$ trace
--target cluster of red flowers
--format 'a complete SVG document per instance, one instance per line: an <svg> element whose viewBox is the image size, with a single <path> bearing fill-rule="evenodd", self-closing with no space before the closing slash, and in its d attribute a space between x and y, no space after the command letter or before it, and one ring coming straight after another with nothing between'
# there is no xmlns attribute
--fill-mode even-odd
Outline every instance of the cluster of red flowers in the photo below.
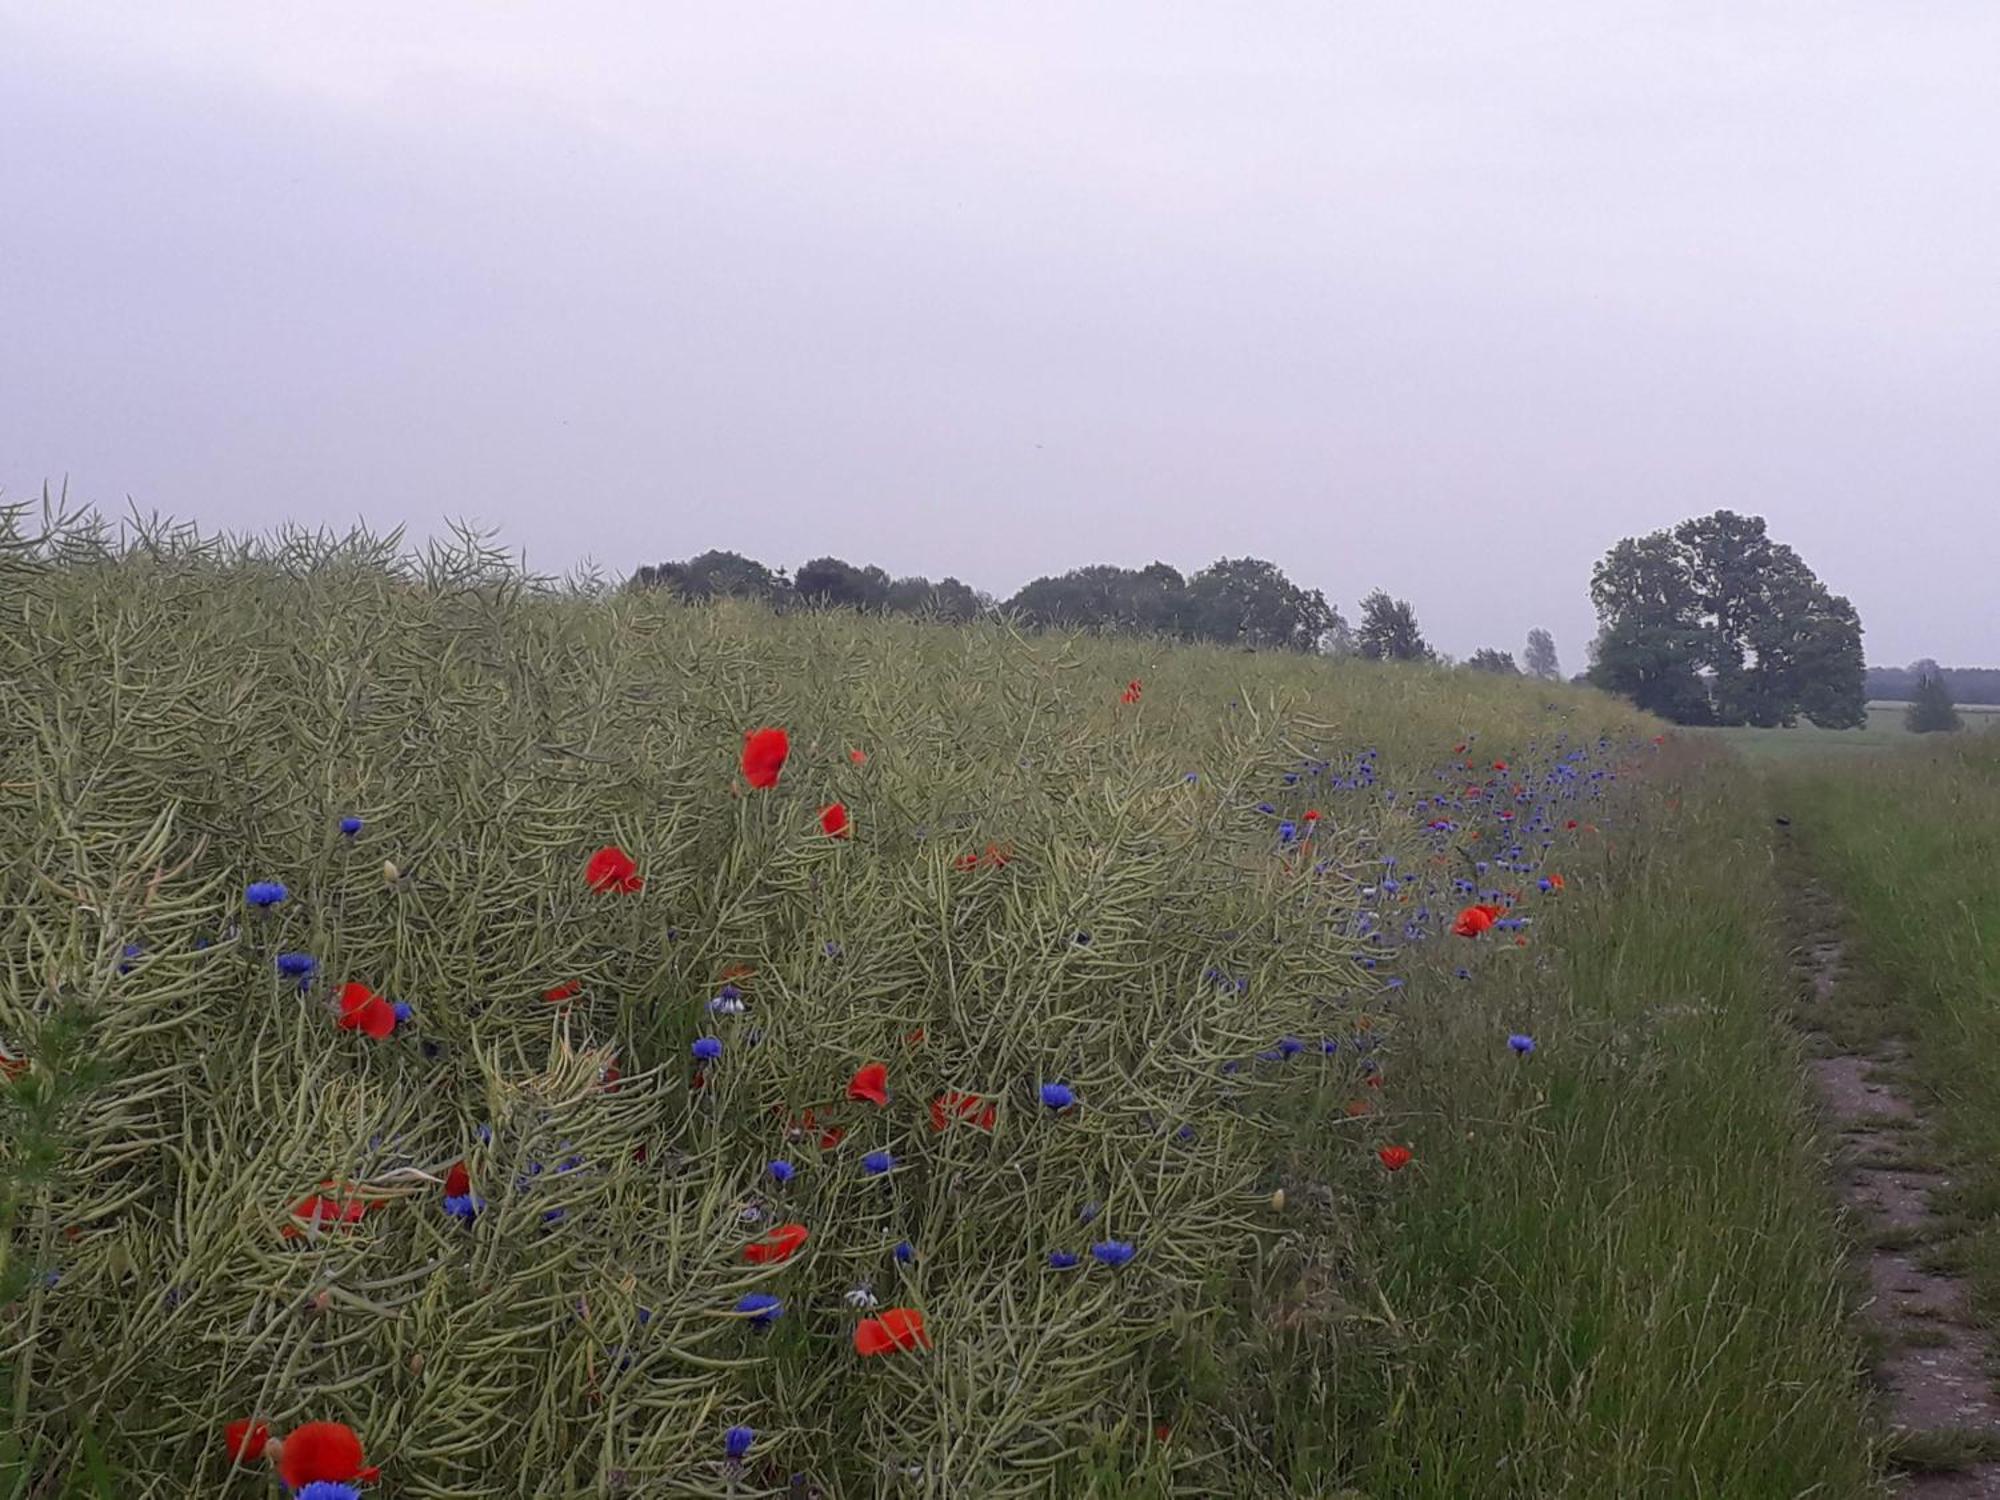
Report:
<svg viewBox="0 0 2000 1500"><path fill-rule="evenodd" d="M366 1464L363 1443L351 1427L339 1422L307 1422L281 1439L273 1437L267 1424L244 1419L228 1423L224 1432L224 1450L232 1465L248 1464L269 1457L285 1487L295 1492L313 1483L353 1484L374 1482L379 1476L379 1468Z"/></svg>

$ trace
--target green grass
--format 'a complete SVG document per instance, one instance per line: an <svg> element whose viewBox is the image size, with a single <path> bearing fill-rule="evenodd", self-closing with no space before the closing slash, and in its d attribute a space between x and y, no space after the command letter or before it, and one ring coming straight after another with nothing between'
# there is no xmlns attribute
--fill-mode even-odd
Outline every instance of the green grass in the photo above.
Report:
<svg viewBox="0 0 2000 1500"><path fill-rule="evenodd" d="M1968 1233L1951 1247L1953 1264L1971 1274L1977 1311L1989 1327L2000 1321L2000 885L1994 874L2000 855L2000 740L1955 735L1892 755L1834 762L1805 760L1773 773L1774 805L1790 819L1809 868L1821 876L1842 904L1862 982L1880 1013L1878 1026L1907 1035L1911 1046L1909 1080L1935 1112L1954 1185L1943 1206L1963 1218Z"/></svg>
<svg viewBox="0 0 2000 1500"><path fill-rule="evenodd" d="M299 538L235 555L178 541L114 561L75 537L61 569L0 546L0 1040L31 1067L0 1095L0 1461L43 1492L219 1493L223 1422L351 1421L395 1496L785 1493L795 1472L835 1494L1748 1497L1873 1494L1879 1472L1832 1220L1789 1034L1765 825L1745 773L1593 694L1472 674L727 607L539 588L473 549L394 566L371 541ZM1511 777L1557 814L1546 858L1568 888L1541 896L1530 870L1474 872L1507 842ZM850 1291L925 1311L930 1355L858 1361ZM1441 935L1461 875L1522 890L1529 927L1468 941ZM383 1200L356 1228L285 1241L288 1209L325 1179L358 1181ZM351 978L414 1004L409 1030L379 1042L335 1028L326 986ZM786 724L795 746L779 788L746 793L734 763L746 727ZM811 1226L809 1250L771 1271L744 1266L745 1209ZM633 851L647 884L631 898L585 891L583 858L608 841ZM931 1131L926 1103L951 1088L997 1099L997 1129ZM1126 1270L1050 1273L1046 1253L1116 1236L1140 1246ZM487 1208L469 1230L442 1214L440 1177L462 1155ZM865 1059L890 1064L890 1108L845 1102L844 1080ZM733 965L751 969L747 1017L711 1017L705 1004ZM748 1290L782 1294L786 1315L763 1336L728 1312ZM279 950L316 954L325 984L302 995L272 969ZM784 1129L808 1105L851 1132L826 1152ZM760 1432L740 1483L718 1461L730 1422ZM1280 850L1274 823L1323 809L1305 858ZM243 884L268 877L293 891L273 914L244 911ZM1040 1109L1035 1084L1063 1078L1083 1102L1067 1117ZM691 1089L690 1041L714 1032L724 1062ZM855 816L851 842L820 835L817 809L838 797ZM869 1148L900 1160L887 1188L857 1170ZM957 868L989 842L1012 850L1004 867ZM1374 1154L1393 1141L1417 1154L1392 1176ZM1283 1036L1306 1039L1302 1057L1259 1060ZM778 1154L800 1165L781 1192L764 1171ZM542 991L574 978L583 996L557 1008ZM1456 830L1429 831L1445 792Z"/></svg>
<svg viewBox="0 0 2000 1500"><path fill-rule="evenodd" d="M1868 704L1868 724L1856 730L1825 730L1806 722L1790 728L1767 729L1747 727L1683 730L1688 734L1717 740L1758 763L1777 763L1823 755L1870 754L1909 747L1924 736L1912 735L1904 726L1905 703L1879 701ZM1960 705L1965 734L1987 732L2000 726L2000 705Z"/></svg>

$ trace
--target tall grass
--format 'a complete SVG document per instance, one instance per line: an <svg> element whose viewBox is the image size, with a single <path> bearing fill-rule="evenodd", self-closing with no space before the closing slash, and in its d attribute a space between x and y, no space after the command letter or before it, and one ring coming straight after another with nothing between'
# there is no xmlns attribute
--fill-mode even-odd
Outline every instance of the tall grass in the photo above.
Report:
<svg viewBox="0 0 2000 1500"><path fill-rule="evenodd" d="M408 560L362 536L228 548L165 532L121 552L87 535L10 549L0 660L0 1040L31 1066L0 1098L8 1463L49 1490L115 1472L121 1493L208 1494L229 1483L218 1434L230 1417L351 1421L395 1494L1014 1494L1862 1494L1867 1450L1790 1056L1770 1025L1771 939L1739 787L1708 775L1669 809L1640 720L1594 694L1457 674L1054 636L605 597L528 580L473 546ZM1461 881L1523 888L1527 946L1444 937ZM861 1361L849 1341L865 1300L923 1310L935 1350ZM335 1027L331 988L355 978L414 1008L381 1042ZM360 1224L286 1238L292 1205L329 1180L377 1200ZM776 790L745 791L734 764L746 728L787 725L794 753ZM583 859L607 842L632 851L647 883L631 897L588 892ZM810 1226L809 1248L781 1267L746 1266L743 1244L781 1220ZM995 1100L995 1128L931 1129L928 1104L952 1090ZM462 1157L485 1209L469 1227L443 1213L442 1177ZM852 1070L888 1063L887 1109L845 1097ZM731 1310L751 1291L782 1296L784 1316L762 1331ZM267 914L243 906L250 880L283 879L291 899ZM730 1423L759 1430L740 1471L720 1456ZM319 963L303 991L273 967L290 950ZM826 839L816 813L840 799L855 837ZM1544 859L1570 876L1561 898L1533 893ZM1138 1247L1118 1271L1087 1254L1109 1239ZM698 1079L689 1045L707 1034L725 1051ZM1072 1086L1076 1110L1044 1108L1042 1081ZM1393 1142L1418 1156L1392 1177L1374 1153ZM734 973L748 1012L708 1008Z"/></svg>
<svg viewBox="0 0 2000 1500"><path fill-rule="evenodd" d="M1870 973L1883 997L1879 1029L1903 1032L1909 1042L1912 1083L1931 1104L1951 1161L1952 1184L1937 1200L1941 1209L1964 1217L1969 1233L1943 1254L1971 1274L1977 1313L1986 1321L2000 1321L2000 880L2000 742L1971 735L1942 737L1920 747L1859 763L1801 762L1775 778L1776 793L1816 871L1842 903L1854 940L1854 956Z"/></svg>

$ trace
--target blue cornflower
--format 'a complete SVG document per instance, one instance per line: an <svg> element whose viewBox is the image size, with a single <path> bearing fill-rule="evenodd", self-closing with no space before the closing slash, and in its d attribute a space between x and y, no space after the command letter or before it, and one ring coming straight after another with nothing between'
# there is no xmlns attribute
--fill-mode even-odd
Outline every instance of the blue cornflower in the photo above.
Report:
<svg viewBox="0 0 2000 1500"><path fill-rule="evenodd" d="M889 1151L883 1150L868 1153L862 1157L862 1165L868 1175L880 1175L888 1172L894 1167L894 1158Z"/></svg>
<svg viewBox="0 0 2000 1500"><path fill-rule="evenodd" d="M317 962L311 955L298 952L285 952L278 955L275 962L280 973L303 981L311 976L317 968Z"/></svg>
<svg viewBox="0 0 2000 1500"><path fill-rule="evenodd" d="M1255 809L1258 812L1267 816L1275 816L1277 811L1274 806L1268 803L1258 803Z"/></svg>
<svg viewBox="0 0 2000 1500"><path fill-rule="evenodd" d="M1074 934L1073 942L1078 946L1088 946L1091 941L1091 936L1089 932L1085 931L1079 931Z"/></svg>
<svg viewBox="0 0 2000 1500"><path fill-rule="evenodd" d="M1043 1083L1040 1088L1040 1100L1049 1109L1058 1111L1068 1109L1075 1104L1075 1094L1069 1086L1061 1083Z"/></svg>
<svg viewBox="0 0 2000 1500"><path fill-rule="evenodd" d="M642 1306L636 1309L637 1322L643 1327L649 1324L652 1318L652 1312L650 1308Z"/></svg>
<svg viewBox="0 0 2000 1500"><path fill-rule="evenodd" d="M361 1500L361 1491L356 1487L345 1483L322 1480L318 1480L309 1483L296 1493L295 1500Z"/></svg>
<svg viewBox="0 0 2000 1500"><path fill-rule="evenodd" d="M735 1311L750 1321L761 1325L770 1323L782 1315L783 1303L778 1296L767 1293L752 1293L744 1296L735 1305Z"/></svg>
<svg viewBox="0 0 2000 1500"><path fill-rule="evenodd" d="M1192 1124L1182 1124L1175 1133L1176 1139L1184 1143L1191 1143L1196 1139L1197 1133Z"/></svg>
<svg viewBox="0 0 2000 1500"><path fill-rule="evenodd" d="M490 1144L493 1139L493 1130L490 1124L482 1123L474 1127L474 1136L483 1144Z"/></svg>
<svg viewBox="0 0 2000 1500"><path fill-rule="evenodd" d="M1536 1049L1536 1044L1532 1037L1524 1034L1511 1034L1508 1039L1508 1044L1517 1054L1524 1055L1532 1054Z"/></svg>
<svg viewBox="0 0 2000 1500"><path fill-rule="evenodd" d="M414 1015L413 1007L409 1002L399 1001L393 1004L392 1008L398 1024L410 1022Z"/></svg>
<svg viewBox="0 0 2000 1500"><path fill-rule="evenodd" d="M1128 1242L1108 1240L1091 1246L1091 1254L1101 1263L1112 1268L1121 1267L1130 1261L1136 1253L1136 1247Z"/></svg>
<svg viewBox="0 0 2000 1500"><path fill-rule="evenodd" d="M1304 1043L1293 1036L1287 1036L1280 1039L1277 1045L1277 1050L1283 1057L1288 1058L1296 1055L1304 1050Z"/></svg>
<svg viewBox="0 0 2000 1500"><path fill-rule="evenodd" d="M1340 1044L1337 1038L1323 1038L1319 1048L1324 1055L1334 1055L1338 1053Z"/></svg>
<svg viewBox="0 0 2000 1500"><path fill-rule="evenodd" d="M1194 785L1198 784L1198 773L1190 772L1185 775L1184 782L1189 785Z"/></svg>
<svg viewBox="0 0 2000 1500"><path fill-rule="evenodd" d="M136 942L125 944L122 951L122 960L118 967L119 974L124 975L130 973L134 965L134 961L142 955L143 949L142 945Z"/></svg>
<svg viewBox="0 0 2000 1500"><path fill-rule="evenodd" d="M275 881L259 881L249 885L246 890L246 901L253 906L267 909L283 902L288 898L289 893L287 888L283 883Z"/></svg>
<svg viewBox="0 0 2000 1500"><path fill-rule="evenodd" d="M470 1194L447 1196L443 1201L444 1211L449 1215L467 1223L471 1223L484 1206L483 1201Z"/></svg>
<svg viewBox="0 0 2000 1500"><path fill-rule="evenodd" d="M730 1426L725 1435L725 1456L731 1463L739 1463L746 1457L756 1437L755 1430L747 1425Z"/></svg>
<svg viewBox="0 0 2000 1500"><path fill-rule="evenodd" d="M1079 1212L1080 1221L1086 1223L1094 1221L1101 1211L1101 1204L1095 1201L1084 1203Z"/></svg>
<svg viewBox="0 0 2000 1500"><path fill-rule="evenodd" d="M1049 1268L1057 1270L1066 1270L1075 1268L1081 1262L1076 1254L1066 1251L1056 1250L1050 1252L1047 1258Z"/></svg>
<svg viewBox="0 0 2000 1500"><path fill-rule="evenodd" d="M1297 824L1288 820L1280 823L1277 830L1281 844L1289 844L1296 841L1298 834Z"/></svg>
<svg viewBox="0 0 2000 1500"><path fill-rule="evenodd" d="M841 944L833 940L827 940L823 945L822 951L828 959L842 957L843 949Z"/></svg>
<svg viewBox="0 0 2000 1500"><path fill-rule="evenodd" d="M895 1247L893 1253L894 1258L898 1263L907 1264L914 1260L915 1252L913 1245L906 1240L898 1243Z"/></svg>
<svg viewBox="0 0 2000 1500"><path fill-rule="evenodd" d="M792 1180L796 1172L795 1166L786 1159L774 1159L767 1164L767 1171L776 1182L782 1185Z"/></svg>
<svg viewBox="0 0 2000 1500"><path fill-rule="evenodd" d="M691 1052L694 1058L703 1062L712 1062L718 1060L723 1052L723 1045L720 1040L712 1037L700 1037L691 1045Z"/></svg>
<svg viewBox="0 0 2000 1500"><path fill-rule="evenodd" d="M545 1223L552 1224L561 1222L566 1216L566 1208L558 1206L544 1211L542 1218Z"/></svg>
<svg viewBox="0 0 2000 1500"><path fill-rule="evenodd" d="M363 827L363 821L359 816L349 815L341 818L339 824L340 833L351 839L359 835Z"/></svg>
<svg viewBox="0 0 2000 1500"><path fill-rule="evenodd" d="M1538 879L1538 887L1542 892L1547 892L1553 890L1553 881L1546 877Z"/></svg>

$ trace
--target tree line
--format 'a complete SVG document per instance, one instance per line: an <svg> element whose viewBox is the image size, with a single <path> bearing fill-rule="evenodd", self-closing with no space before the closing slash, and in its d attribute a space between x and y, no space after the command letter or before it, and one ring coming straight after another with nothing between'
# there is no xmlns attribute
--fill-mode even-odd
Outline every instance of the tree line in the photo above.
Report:
<svg viewBox="0 0 2000 1500"><path fill-rule="evenodd" d="M957 578L895 577L876 565L858 565L833 556L810 559L792 573L728 551L709 551L688 559L638 567L627 587L666 590L690 601L734 597L757 599L775 608L842 608L964 622L989 614L1004 615L1030 627L1078 629L1098 633L1128 632L1247 648L1410 661L1443 660L1424 637L1412 604L1378 589L1362 599L1358 622L1352 624L1317 590L1298 586L1268 559L1226 557L1189 575L1158 561L1137 569L1100 563L1034 579L1005 601L977 590ZM1529 676L1560 676L1554 644L1546 630L1531 632L1524 658ZM1519 672L1510 653L1488 649L1466 664L1484 670Z"/></svg>
<svg viewBox="0 0 2000 1500"><path fill-rule="evenodd" d="M1915 701L1919 684L1926 678L1936 679L1954 703L1973 705L2000 705L2000 668L1942 668L1934 659L1922 658L1906 667L1868 668L1865 679L1867 693L1870 699L1903 702Z"/></svg>

